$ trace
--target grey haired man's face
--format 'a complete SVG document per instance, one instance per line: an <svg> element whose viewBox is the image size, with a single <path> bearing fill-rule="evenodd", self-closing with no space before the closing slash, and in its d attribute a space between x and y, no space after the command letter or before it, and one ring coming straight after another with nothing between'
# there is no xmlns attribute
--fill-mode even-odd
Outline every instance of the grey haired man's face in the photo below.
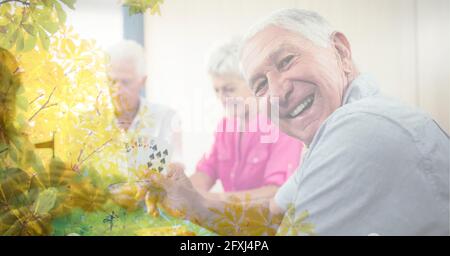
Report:
<svg viewBox="0 0 450 256"><path fill-rule="evenodd" d="M341 105L345 89L348 83L344 70L343 61L333 42L331 46L325 48L317 45L297 33L275 26L268 26L247 41L244 46L241 59L246 79L255 95L261 97L277 97L279 101L279 119L280 128L290 135L310 144L320 125Z"/></svg>
<svg viewBox="0 0 450 256"><path fill-rule="evenodd" d="M110 91L112 99L113 104L115 108L116 114L120 115L134 110L139 103L139 95L140 91L145 84L145 77L144 77L138 73L136 68L134 65L130 65L129 61L124 60L120 61L112 62L109 70L108 74L110 81Z"/></svg>

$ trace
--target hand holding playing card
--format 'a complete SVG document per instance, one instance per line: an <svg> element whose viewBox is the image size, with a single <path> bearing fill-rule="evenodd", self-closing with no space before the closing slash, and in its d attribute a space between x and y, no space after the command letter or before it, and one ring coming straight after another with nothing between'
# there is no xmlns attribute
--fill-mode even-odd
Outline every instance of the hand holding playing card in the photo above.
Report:
<svg viewBox="0 0 450 256"><path fill-rule="evenodd" d="M163 204L164 208L174 215L179 216L189 208L189 201L198 194L191 184L189 179L184 175L184 167L180 164L168 164L170 160L170 150L167 143L155 139L147 140L144 138L140 137L135 141L126 145L126 149L129 159L130 181L121 185L122 189L113 189L112 193L118 204L122 205L131 210L136 209L139 203L144 201L148 213L153 216L158 216L159 212L157 206ZM190 194L194 197L189 198ZM184 200L185 195L187 200Z"/></svg>
<svg viewBox="0 0 450 256"><path fill-rule="evenodd" d="M168 171L166 175L154 175L150 177L149 182L150 188L146 196L152 199L155 207L155 202L172 215L178 217L186 217L199 209L198 205L202 203L203 198L193 186L189 178L184 174L184 165L177 163L172 163L168 165Z"/></svg>
<svg viewBox="0 0 450 256"><path fill-rule="evenodd" d="M132 140L125 144L125 148L127 153L128 163L128 182L115 184L110 185L109 189L113 197L113 199L117 204L130 211L133 211L143 206L144 201L150 214L154 216L158 215L156 204L159 192L157 187L150 187L147 180L152 176L161 174L166 168L166 163L170 160L169 148L165 142L154 138L152 139L140 136ZM145 196L150 189L152 192Z"/></svg>
<svg viewBox="0 0 450 256"><path fill-rule="evenodd" d="M150 175L155 172L161 173L166 169L166 165L170 160L170 149L168 143L165 141L154 138L150 139L143 137L138 137L137 139L129 144L126 144L126 150L128 155L129 169L129 175L132 180L141 180L145 179Z"/></svg>

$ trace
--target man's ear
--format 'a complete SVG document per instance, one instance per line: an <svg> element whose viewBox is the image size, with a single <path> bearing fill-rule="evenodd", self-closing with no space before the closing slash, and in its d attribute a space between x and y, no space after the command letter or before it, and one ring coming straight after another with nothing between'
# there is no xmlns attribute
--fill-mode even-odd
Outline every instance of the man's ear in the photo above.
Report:
<svg viewBox="0 0 450 256"><path fill-rule="evenodd" d="M345 72L351 72L352 70L352 60L351 47L346 37L343 33L339 32L335 32L331 35L331 39L333 43L333 46L336 50L337 54L342 62L343 68Z"/></svg>
<svg viewBox="0 0 450 256"><path fill-rule="evenodd" d="M140 89L144 88L146 84L147 78L147 76L143 76L141 79L140 84Z"/></svg>

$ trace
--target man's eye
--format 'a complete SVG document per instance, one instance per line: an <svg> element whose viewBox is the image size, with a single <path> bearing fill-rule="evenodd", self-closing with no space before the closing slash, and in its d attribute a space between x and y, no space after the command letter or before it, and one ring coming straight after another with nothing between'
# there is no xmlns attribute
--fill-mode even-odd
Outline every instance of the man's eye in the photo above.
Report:
<svg viewBox="0 0 450 256"><path fill-rule="evenodd" d="M278 65L277 65L279 70L283 70L284 69L290 64L294 57L294 55L289 55L287 56L280 61Z"/></svg>
<svg viewBox="0 0 450 256"><path fill-rule="evenodd" d="M255 86L255 95L258 96L262 96L260 95L264 94L265 89L267 85L267 79L261 79L263 80L258 81Z"/></svg>
<svg viewBox="0 0 450 256"><path fill-rule="evenodd" d="M232 93L236 90L233 88L225 88L224 92L225 91L227 93Z"/></svg>

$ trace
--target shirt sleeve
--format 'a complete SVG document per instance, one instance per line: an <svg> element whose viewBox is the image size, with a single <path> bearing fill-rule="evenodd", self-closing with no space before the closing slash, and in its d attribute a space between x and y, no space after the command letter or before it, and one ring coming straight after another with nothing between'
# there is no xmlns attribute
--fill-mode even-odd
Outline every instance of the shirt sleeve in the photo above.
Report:
<svg viewBox="0 0 450 256"><path fill-rule="evenodd" d="M267 162L264 177L264 185L275 185L280 186L284 184L298 166L300 161L303 144L302 142L285 134L280 132L279 137L277 141L271 145L270 150L270 156Z"/></svg>
<svg viewBox="0 0 450 256"><path fill-rule="evenodd" d="M313 224L316 233L320 235L367 235L373 233L388 235L409 234L408 230L430 217L425 214L421 214L417 202L422 202L422 207L429 208L429 214L433 215L433 199L423 175L417 172L417 163L420 159L416 146L409 134L391 120L377 115L361 113L351 113L344 115L337 115L320 128L302 165L301 173L296 173L278 192L276 196L276 203L282 208L286 209L288 205L294 206L296 213L308 212L309 216L307 221Z"/></svg>
<svg viewBox="0 0 450 256"><path fill-rule="evenodd" d="M293 203L295 198L295 194L297 193L298 188L296 178L297 180L298 173L300 173L300 171L301 167L298 167L296 172L288 178L288 179L278 190L275 196L275 201L277 206L285 211L286 211L288 210L288 206Z"/></svg>

